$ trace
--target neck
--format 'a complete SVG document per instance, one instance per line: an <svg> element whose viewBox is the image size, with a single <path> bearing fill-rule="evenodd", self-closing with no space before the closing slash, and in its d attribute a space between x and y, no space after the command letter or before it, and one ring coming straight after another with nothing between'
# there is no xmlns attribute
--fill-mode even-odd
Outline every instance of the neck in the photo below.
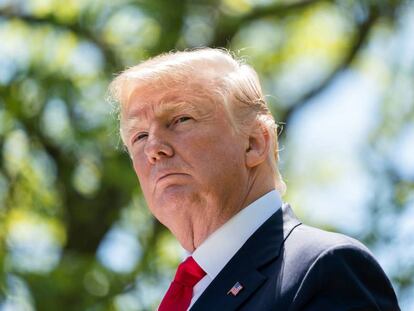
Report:
<svg viewBox="0 0 414 311"><path fill-rule="evenodd" d="M179 228L170 228L171 231L185 249L191 253L209 237L213 233L240 211L267 193L275 189L273 178L273 176L269 176L267 179L260 178L260 174L252 174L243 192L237 191L240 189L235 189L233 198L229 198L223 205L216 202L206 202L206 204L203 208L204 213L194 218L189 217L186 223L188 225L180 225ZM244 193L244 195L240 195L240 193ZM216 207L220 205L220 209Z"/></svg>

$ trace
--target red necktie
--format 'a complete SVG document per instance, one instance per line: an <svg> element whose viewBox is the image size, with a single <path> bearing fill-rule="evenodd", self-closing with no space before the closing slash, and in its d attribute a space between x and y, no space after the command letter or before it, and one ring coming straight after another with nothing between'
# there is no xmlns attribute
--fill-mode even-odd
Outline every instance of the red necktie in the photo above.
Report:
<svg viewBox="0 0 414 311"><path fill-rule="evenodd" d="M199 282L206 274L202 269L195 261L191 256L183 262L178 266L177 271L175 277L163 299L159 307L158 311L186 311L190 304L193 292L193 288L195 284Z"/></svg>

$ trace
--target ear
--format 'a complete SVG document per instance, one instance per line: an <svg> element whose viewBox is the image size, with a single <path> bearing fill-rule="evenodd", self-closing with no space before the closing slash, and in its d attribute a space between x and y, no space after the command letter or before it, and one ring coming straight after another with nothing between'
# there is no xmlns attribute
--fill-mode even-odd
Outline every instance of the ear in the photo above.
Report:
<svg viewBox="0 0 414 311"><path fill-rule="evenodd" d="M246 149L246 163L247 167L252 168L259 165L265 161L268 155L269 150L270 146L270 135L268 129L264 126L258 122L256 122L251 131L248 138L248 145Z"/></svg>

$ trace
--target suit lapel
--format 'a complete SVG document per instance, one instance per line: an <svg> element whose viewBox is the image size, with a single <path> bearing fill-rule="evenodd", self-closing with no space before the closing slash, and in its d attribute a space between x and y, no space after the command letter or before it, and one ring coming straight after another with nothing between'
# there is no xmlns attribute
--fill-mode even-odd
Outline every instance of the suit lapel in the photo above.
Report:
<svg viewBox="0 0 414 311"><path fill-rule="evenodd" d="M248 268L235 264L231 264L226 267L213 281L192 307L190 311L211 310L234 310L253 293L254 293L259 286L266 280L266 277L256 270L249 267ZM244 287L235 297L231 293L227 294L229 291L238 281Z"/></svg>
<svg viewBox="0 0 414 311"><path fill-rule="evenodd" d="M253 234L227 264L207 288L192 307L190 311L215 310L235 310L255 292L259 289L262 284L266 281L267 277L260 272L260 267L273 260L278 257L283 243L293 229L300 224L299 220L295 217L289 205L285 204L275 213ZM243 288L235 295L227 292L238 282Z"/></svg>

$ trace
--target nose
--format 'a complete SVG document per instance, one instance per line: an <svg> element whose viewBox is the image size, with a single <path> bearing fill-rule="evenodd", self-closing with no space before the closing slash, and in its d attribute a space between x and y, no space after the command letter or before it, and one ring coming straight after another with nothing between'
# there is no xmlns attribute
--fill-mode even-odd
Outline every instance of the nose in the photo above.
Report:
<svg viewBox="0 0 414 311"><path fill-rule="evenodd" d="M155 135L153 134L148 137L144 150L148 160L151 164L157 163L155 162L164 158L172 157L174 154L173 148L171 146L161 135Z"/></svg>

